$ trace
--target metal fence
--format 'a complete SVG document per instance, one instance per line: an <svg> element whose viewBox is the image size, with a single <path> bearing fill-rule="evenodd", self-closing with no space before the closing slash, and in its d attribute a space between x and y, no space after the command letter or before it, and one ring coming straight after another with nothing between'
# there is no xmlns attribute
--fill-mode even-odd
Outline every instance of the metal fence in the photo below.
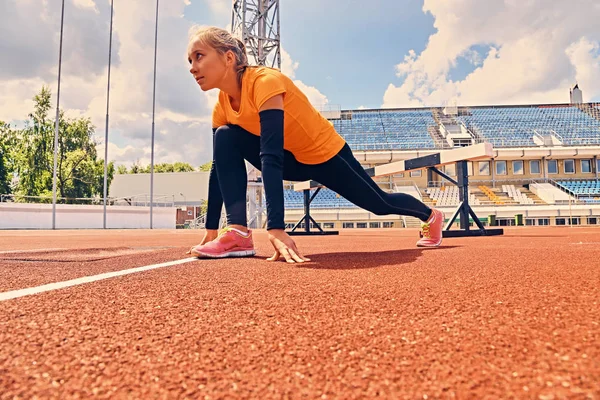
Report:
<svg viewBox="0 0 600 400"><path fill-rule="evenodd" d="M122 206L145 207L149 207L152 201L153 206L158 207L175 207L174 195L161 195L139 194L139 195L117 198L107 198L107 206ZM2 194L0 197L0 203L48 204L53 204L53 196L30 196L14 194ZM83 198L74 198L56 197L56 204L83 205L104 205L103 197Z"/></svg>

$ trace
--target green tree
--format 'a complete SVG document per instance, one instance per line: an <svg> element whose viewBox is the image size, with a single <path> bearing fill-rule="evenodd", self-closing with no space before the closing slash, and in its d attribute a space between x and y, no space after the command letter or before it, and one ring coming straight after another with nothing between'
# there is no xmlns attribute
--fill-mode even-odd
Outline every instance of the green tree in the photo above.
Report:
<svg viewBox="0 0 600 400"><path fill-rule="evenodd" d="M6 165L8 160L7 161L8 156L6 146L0 138L0 194L6 194L10 193L10 187L8 179L8 169Z"/></svg>
<svg viewBox="0 0 600 400"><path fill-rule="evenodd" d="M97 144L93 138L94 128L90 120L85 118L65 121L61 118L61 126L64 122L63 134L59 135L59 149L57 183L61 197L76 198L97 196L103 194L104 178L104 160L97 160ZM114 176L114 163L110 162L107 166L107 182L109 185Z"/></svg>
<svg viewBox="0 0 600 400"><path fill-rule="evenodd" d="M94 127L89 118L67 119L61 111L59 117L59 129L57 155L57 193L58 197L75 198L88 198L96 196L102 196L104 181L104 161L98 158L94 136ZM18 194L32 196L51 196L53 183L54 137L54 123L48 116L51 105L51 93L48 88L44 87L34 98L34 112L30 114L25 128L17 133L18 141L18 149L15 164L19 180L18 187ZM107 182L109 186L114 176L114 163L110 162L107 167Z"/></svg>
<svg viewBox="0 0 600 400"><path fill-rule="evenodd" d="M155 164L154 169L154 173L182 172L191 172L195 171L194 167L188 163L180 162L176 162L173 164L167 163L163 163ZM138 159L132 166L129 173L133 174L142 173L150 173L150 165L144 166L140 164Z"/></svg>
<svg viewBox="0 0 600 400"><path fill-rule="evenodd" d="M130 174L134 174L143 173L143 168L140 163L139 160L136 160L132 165L129 172Z"/></svg>
<svg viewBox="0 0 600 400"><path fill-rule="evenodd" d="M207 209L208 204L207 200L202 199L200 203L200 208L199 215L206 214L208 207Z"/></svg>
<svg viewBox="0 0 600 400"><path fill-rule="evenodd" d="M212 166L212 161L210 161L206 163L199 166L198 170L200 171L209 172L211 170Z"/></svg>
<svg viewBox="0 0 600 400"><path fill-rule="evenodd" d="M127 167L123 165L118 165L116 173L119 174L127 174L128 172Z"/></svg>
<svg viewBox="0 0 600 400"><path fill-rule="evenodd" d="M176 162L173 164L173 168L174 172L191 172L195 171L194 167L188 163L180 162Z"/></svg>
<svg viewBox="0 0 600 400"><path fill-rule="evenodd" d="M52 121L48 119L48 113L51 107L51 93L47 87L43 87L39 94L34 97L34 111L29 115L29 119L26 123L25 128L17 132L19 151L16 152L16 171L19 177L18 193L27 196L39 196L52 191L53 151L53 126Z"/></svg>
<svg viewBox="0 0 600 400"><path fill-rule="evenodd" d="M11 186L10 186L12 174L12 154L11 149L14 145L13 133L9 125L1 121L0 122L0 194L11 194Z"/></svg>
<svg viewBox="0 0 600 400"><path fill-rule="evenodd" d="M174 172L173 166L172 164L164 163L159 163L161 164L156 164L154 167L154 173L159 173ZM148 166L147 169L147 173L151 172L150 171L150 166Z"/></svg>

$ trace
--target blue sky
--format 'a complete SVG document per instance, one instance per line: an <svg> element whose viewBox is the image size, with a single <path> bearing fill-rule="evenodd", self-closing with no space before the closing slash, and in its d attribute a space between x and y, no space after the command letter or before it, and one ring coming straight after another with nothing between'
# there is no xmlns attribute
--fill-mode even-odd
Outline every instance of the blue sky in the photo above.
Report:
<svg viewBox="0 0 600 400"><path fill-rule="evenodd" d="M303 1L282 1L280 6L282 38L282 46L299 65L295 73L295 78L317 89L327 97L329 103L339 105L343 108L377 108L385 106L384 94L390 84L401 87L407 77L397 75L396 67L411 50L420 55L426 48L429 40L438 30L434 25L437 21L430 9L424 9L424 2L415 0L374 0L367 2L355 0ZM481 66L494 46L502 48L502 40L489 39L472 43L466 50L468 54L457 55L446 76L449 82L462 82L476 69ZM206 2L195 2L185 9L185 17L197 23L222 26L230 21L230 16L213 12ZM504 103L501 99L482 103L466 102L470 104L500 104L540 102L537 97L530 100L525 96L512 101L508 97ZM562 97L548 96L547 102L568 102L568 86L562 86ZM587 91L587 101L600 101L600 93ZM421 103L421 105L438 106L451 97L444 100ZM564 83L578 81L571 70L572 79L566 78ZM447 0L449 10L457 1ZM551 9L554 2L545 2L545 6ZM516 17L516 24L528 19ZM473 21L465 15L464 24ZM428 1L425 5L430 7L435 1ZM409 106L402 104L394 104L394 106ZM473 9L477 13L477 5Z"/></svg>
<svg viewBox="0 0 600 400"><path fill-rule="evenodd" d="M370 1L368 9L364 9L365 2L357 1L349 1L345 2L335 1L326 2L317 8L306 7L304 2L281 2L282 46L300 62L295 77L315 87L327 95L331 103L340 105L344 108L355 108L362 105L368 108L376 108L381 106L383 93L390 82L401 82L395 75L394 65L399 61L398 55L407 53L411 48L421 52L425 47L429 35L434 32L432 16L423 14L421 1L402 0L390 1L377 0ZM310 30L305 29L306 23L312 26Z"/></svg>
<svg viewBox="0 0 600 400"><path fill-rule="evenodd" d="M455 102L461 105L568 103L569 88L578 82L583 91L584 101L600 101L600 1L529 0L525 2L509 0L281 0L281 26L283 54L282 71L291 76L315 105L326 103L346 109L360 108L440 106ZM202 93L190 76L184 55L189 27L194 24L214 25L225 28L231 21L231 0L161 0L160 7L156 110L156 162L186 161L198 166L210 158L210 114L216 99L216 92ZM109 141L109 158L123 164L148 163L150 158L150 142L154 32L154 0L115 0ZM0 53L9 55L0 71L0 120L16 123L25 119L32 108L32 98L45 84L56 94L60 12L60 1L4 0L0 8ZM99 151L104 152L107 63L110 0L66 0L61 95L61 107L72 117L83 116L91 118L100 142Z"/></svg>
<svg viewBox="0 0 600 400"><path fill-rule="evenodd" d="M327 96L331 104L339 105L343 108L355 108L362 106L369 108L381 107L383 94L390 82L403 82L395 73L395 65L400 61L399 54L406 54L410 50L423 51L430 35L435 32L432 15L422 12L423 1L407 0L370 0L365 10L365 2L353 0L305 1L291 1L281 0L280 7L282 45L299 64L295 77L309 85L316 87ZM199 24L223 26L229 22L232 17L214 13L203 3L192 3L185 11L185 17ZM464 70L472 70L469 65L459 68L459 73L467 74Z"/></svg>

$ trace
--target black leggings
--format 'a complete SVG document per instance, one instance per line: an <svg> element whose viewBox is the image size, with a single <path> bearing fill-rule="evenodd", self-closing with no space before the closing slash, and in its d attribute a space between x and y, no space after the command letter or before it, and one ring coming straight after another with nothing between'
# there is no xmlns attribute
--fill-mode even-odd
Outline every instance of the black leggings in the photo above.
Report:
<svg viewBox="0 0 600 400"><path fill-rule="evenodd" d="M385 193L372 179L352 154L350 147L346 144L333 158L320 164L310 165L298 162L292 153L284 150L283 180L298 181L314 180L334 191L356 205L377 215L395 214L412 216L426 222L432 211L428 206L412 196L402 193ZM214 158L220 187L227 214L228 224L247 225L246 208L247 174L244 159L256 168L261 170L260 147L260 137L253 134L236 125L226 125L216 129L214 141Z"/></svg>

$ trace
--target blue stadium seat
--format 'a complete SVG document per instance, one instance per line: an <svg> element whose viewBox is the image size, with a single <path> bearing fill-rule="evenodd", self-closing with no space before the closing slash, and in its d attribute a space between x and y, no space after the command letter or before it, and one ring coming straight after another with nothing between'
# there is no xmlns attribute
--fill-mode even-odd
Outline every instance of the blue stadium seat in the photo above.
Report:
<svg viewBox="0 0 600 400"><path fill-rule="evenodd" d="M436 126L430 109L401 111L395 110L367 110L363 111L359 110L352 111L352 119L336 120L332 122L336 131L342 135L353 150L367 150L419 149L436 148L428 130L428 126Z"/></svg>
<svg viewBox="0 0 600 400"><path fill-rule="evenodd" d="M326 188L322 188L319 193L313 200L310 207L316 209L341 208L357 208L357 206L335 192ZM291 209L299 209L303 208L304 200L303 192L299 192L289 189L284 189L284 203L286 208Z"/></svg>
<svg viewBox="0 0 600 400"><path fill-rule="evenodd" d="M456 118L462 122L470 129L477 132L487 139L496 147L535 146L533 139L535 131L542 134L550 132L555 132L565 145L585 145L600 144L600 121L574 106L566 105L551 106L505 107L474 108L470 109L470 115L462 115Z"/></svg>
<svg viewBox="0 0 600 400"><path fill-rule="evenodd" d="M578 199L587 203L600 203L600 180L566 181L562 181L558 181L556 182L558 186L578 197Z"/></svg>
<svg viewBox="0 0 600 400"><path fill-rule="evenodd" d="M496 147L510 147L537 146L533 138L536 132L543 135L553 131L565 145L593 145L600 144L600 121L575 106L567 105L550 105L548 106L514 106L480 107L460 109L460 115L455 118L472 131L479 134ZM353 150L366 151L425 149L436 148L429 133L430 129L437 126L431 109L383 110L354 110L349 112L351 119L334 120L333 124L338 133L342 135Z"/></svg>

